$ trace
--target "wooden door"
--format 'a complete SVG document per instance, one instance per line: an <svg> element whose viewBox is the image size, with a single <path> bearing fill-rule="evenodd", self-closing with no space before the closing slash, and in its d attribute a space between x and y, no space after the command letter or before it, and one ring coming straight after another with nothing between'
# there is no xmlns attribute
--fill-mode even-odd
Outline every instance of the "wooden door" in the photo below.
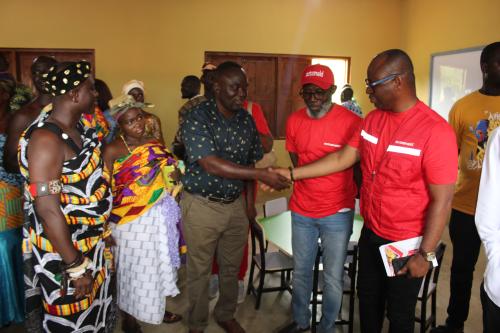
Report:
<svg viewBox="0 0 500 333"><path fill-rule="evenodd" d="M16 69L15 52L8 49L0 49L0 54L2 54L7 61L9 65L8 70L9 73L15 77L16 75Z"/></svg>
<svg viewBox="0 0 500 333"><path fill-rule="evenodd" d="M209 61L215 65L218 65L226 61L233 61L241 65L244 69L246 73L248 81L248 100L260 104L272 133L276 125L276 62L276 57L270 56L265 56L221 53L213 52L207 52L204 60Z"/></svg>
<svg viewBox="0 0 500 333"><path fill-rule="evenodd" d="M93 49L22 49L24 48L14 49L0 48L0 52L9 55L10 65L9 69L19 83L20 82L32 88L35 93L31 77L31 66L33 62L37 57L42 55L54 57L57 61L74 61L85 60L91 63L93 72L95 75L95 57Z"/></svg>
<svg viewBox="0 0 500 333"><path fill-rule="evenodd" d="M289 57L282 56L278 58L277 71L277 107L277 124L276 128L277 132L275 134L277 138L284 138L286 134L286 121L289 115L300 108L305 106L299 92L301 88L300 80L304 68L310 64L311 60L307 58L291 56Z"/></svg>
<svg viewBox="0 0 500 333"><path fill-rule="evenodd" d="M255 102L261 105L263 111L270 129L274 129L276 125L276 114L275 110L276 100L276 59L271 57L256 57L251 59L244 59L241 63L247 74L249 86L248 87L248 100Z"/></svg>

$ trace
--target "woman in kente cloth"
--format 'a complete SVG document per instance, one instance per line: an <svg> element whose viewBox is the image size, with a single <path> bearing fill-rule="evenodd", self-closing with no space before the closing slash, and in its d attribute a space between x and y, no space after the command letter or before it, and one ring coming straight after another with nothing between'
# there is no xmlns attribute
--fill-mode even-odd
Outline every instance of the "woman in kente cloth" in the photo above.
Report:
<svg viewBox="0 0 500 333"><path fill-rule="evenodd" d="M0 328L7 325L24 321L24 292L22 268L22 254L21 250L22 238L21 227L24 221L22 207L22 196L21 192L22 178L20 174L7 172L4 167L3 153L5 148L7 128L14 112L19 108L20 97L16 92L18 88L16 83L10 75L0 74ZM28 102L29 98L20 102Z"/></svg>
<svg viewBox="0 0 500 333"><path fill-rule="evenodd" d="M117 121L121 134L112 142L105 147L103 154L106 167L112 175L113 208L110 218L112 232L116 245L114 254L117 278L117 303L123 315L122 331L127 332L142 332L137 320L151 324L172 323L181 320L181 316L165 310L167 296L174 296L180 293L176 285L178 269L180 265L179 250L179 233L177 227L180 220L180 210L175 198L181 187L174 180L179 169L178 163L170 152L156 138L146 135L145 125L146 117L142 109L145 104L135 101L129 94L110 101L110 112Z"/></svg>
<svg viewBox="0 0 500 333"><path fill-rule="evenodd" d="M26 331L62 332L111 332L115 320L110 289L110 277L105 256L105 239L111 232L105 225L111 210L112 199L109 184L103 172L100 144L94 129L81 125L81 114L93 112L96 95L90 64L84 61L59 63L44 74L44 89L53 96L53 107L51 111L43 112L25 132L19 141L19 163L21 172L25 180L25 212L29 221L28 235L23 242L25 264L26 310L27 314Z"/></svg>

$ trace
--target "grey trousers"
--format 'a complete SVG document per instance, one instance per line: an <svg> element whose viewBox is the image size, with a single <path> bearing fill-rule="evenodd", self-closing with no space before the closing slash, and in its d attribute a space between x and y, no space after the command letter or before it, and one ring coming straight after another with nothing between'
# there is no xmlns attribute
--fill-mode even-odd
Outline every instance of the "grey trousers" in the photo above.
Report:
<svg viewBox="0 0 500 333"><path fill-rule="evenodd" d="M188 320L189 328L195 330L204 330L208 323L209 306L208 293L209 280L211 272L212 258L216 253L219 266L219 297L214 310L214 316L217 321L225 321L233 319L237 305L238 287L238 274L244 247L247 241L248 233L248 219L246 215L244 200L242 196L232 203L228 204L213 202L203 197L184 192L181 201L181 205L183 220L183 233L187 247L187 266Z"/></svg>

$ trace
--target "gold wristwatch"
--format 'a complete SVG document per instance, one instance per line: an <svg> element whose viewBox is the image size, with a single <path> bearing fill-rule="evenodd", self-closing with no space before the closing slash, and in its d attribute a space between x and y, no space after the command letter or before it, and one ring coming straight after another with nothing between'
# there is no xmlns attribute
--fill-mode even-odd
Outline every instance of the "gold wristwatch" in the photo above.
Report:
<svg viewBox="0 0 500 333"><path fill-rule="evenodd" d="M426 261L430 262L434 261L435 258L436 260L436 255L434 251L427 252L423 251L425 250L419 249L419 252Z"/></svg>

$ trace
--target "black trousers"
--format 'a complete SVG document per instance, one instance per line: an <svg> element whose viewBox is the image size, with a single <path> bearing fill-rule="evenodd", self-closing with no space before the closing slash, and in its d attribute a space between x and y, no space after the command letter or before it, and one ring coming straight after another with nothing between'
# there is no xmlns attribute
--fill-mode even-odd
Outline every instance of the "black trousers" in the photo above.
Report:
<svg viewBox="0 0 500 333"><path fill-rule="evenodd" d="M489 297L486 293L484 289L484 283L482 283L480 290L480 295L483 311L483 333L496 333L500 332L500 309Z"/></svg>
<svg viewBox="0 0 500 333"><path fill-rule="evenodd" d="M449 232L453 248L453 256L451 268L450 285L450 295L449 304L447 309L448 317L446 321L448 326L459 328L463 326L468 317L474 269L479 255L481 243L475 224L474 215L466 214L453 209L451 215L449 226Z"/></svg>
<svg viewBox="0 0 500 333"><path fill-rule="evenodd" d="M362 230L359 242L359 252L358 291L360 316L361 330L362 333L378 333L382 331L384 316L387 307L387 316L390 323L389 333L414 333L414 328L415 309L418 293L422 282L422 278L416 279L412 279L405 277L387 277L379 250L379 246L392 242L378 236L369 229L364 227Z"/></svg>

